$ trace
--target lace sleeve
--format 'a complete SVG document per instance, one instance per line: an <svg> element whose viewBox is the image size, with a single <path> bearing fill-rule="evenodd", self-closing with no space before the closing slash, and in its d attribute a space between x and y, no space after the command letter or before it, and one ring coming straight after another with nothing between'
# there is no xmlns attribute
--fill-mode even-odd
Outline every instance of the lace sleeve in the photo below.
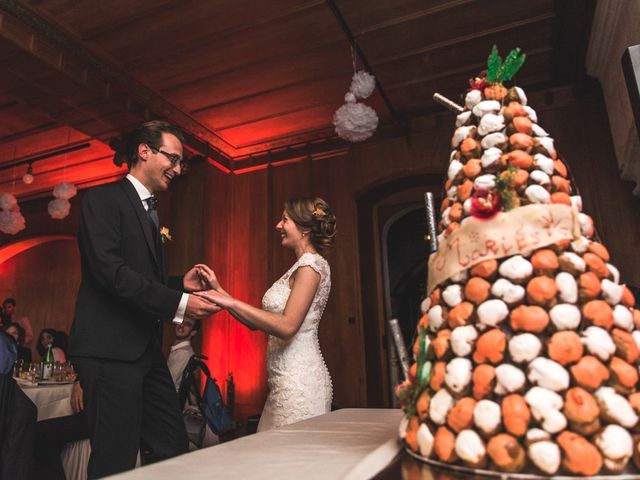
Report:
<svg viewBox="0 0 640 480"><path fill-rule="evenodd" d="M322 280L326 279L329 275L329 268L328 264L324 258L318 254L308 253L304 253L300 258L297 263L296 269L305 266L309 266L319 274L320 274Z"/></svg>

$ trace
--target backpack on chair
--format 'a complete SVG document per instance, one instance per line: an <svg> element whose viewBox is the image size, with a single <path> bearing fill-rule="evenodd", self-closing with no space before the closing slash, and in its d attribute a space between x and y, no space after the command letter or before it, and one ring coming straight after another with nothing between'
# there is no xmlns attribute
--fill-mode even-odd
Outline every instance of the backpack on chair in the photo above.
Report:
<svg viewBox="0 0 640 480"><path fill-rule="evenodd" d="M236 425L228 410L224 404L220 390L215 380L211 375L207 366L203 361L208 357L197 355L193 355L184 370L181 384L178 394L182 406L190 397L211 430L220 437L235 430ZM190 441L201 447L204 434L204 428L197 433L198 420L197 413L194 408L187 408L183 411L188 432L191 426ZM195 373L199 368L205 378L204 393L201 395L195 381Z"/></svg>

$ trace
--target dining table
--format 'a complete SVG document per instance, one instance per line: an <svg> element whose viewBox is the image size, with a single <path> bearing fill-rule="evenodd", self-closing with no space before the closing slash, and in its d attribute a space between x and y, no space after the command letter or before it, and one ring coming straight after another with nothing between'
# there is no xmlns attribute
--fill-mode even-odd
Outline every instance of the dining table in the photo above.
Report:
<svg viewBox="0 0 640 480"><path fill-rule="evenodd" d="M41 421L75 414L71 406L70 400L74 382L40 382L34 383L28 380L16 379L18 384L29 399L33 402L37 409L37 421ZM87 468L90 452L90 443L87 439L67 443L61 454L62 465L67 479L78 480L87 480Z"/></svg>

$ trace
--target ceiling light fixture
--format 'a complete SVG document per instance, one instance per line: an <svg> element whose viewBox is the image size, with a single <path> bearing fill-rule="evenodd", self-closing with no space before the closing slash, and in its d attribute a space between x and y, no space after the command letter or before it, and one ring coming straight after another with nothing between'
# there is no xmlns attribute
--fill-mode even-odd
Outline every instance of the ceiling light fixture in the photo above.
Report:
<svg viewBox="0 0 640 480"><path fill-rule="evenodd" d="M28 164L28 168L27 171L22 178L23 183L28 185L32 184L34 180L32 163L31 162Z"/></svg>

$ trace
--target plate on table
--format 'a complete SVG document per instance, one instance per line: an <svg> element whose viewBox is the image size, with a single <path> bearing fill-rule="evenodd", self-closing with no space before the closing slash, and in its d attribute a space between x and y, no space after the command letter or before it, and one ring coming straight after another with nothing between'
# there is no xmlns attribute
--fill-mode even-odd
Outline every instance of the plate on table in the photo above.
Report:
<svg viewBox="0 0 640 480"><path fill-rule="evenodd" d="M21 387L24 388L33 388L38 386L38 383L32 383L30 380L21 378L15 378L16 383Z"/></svg>

